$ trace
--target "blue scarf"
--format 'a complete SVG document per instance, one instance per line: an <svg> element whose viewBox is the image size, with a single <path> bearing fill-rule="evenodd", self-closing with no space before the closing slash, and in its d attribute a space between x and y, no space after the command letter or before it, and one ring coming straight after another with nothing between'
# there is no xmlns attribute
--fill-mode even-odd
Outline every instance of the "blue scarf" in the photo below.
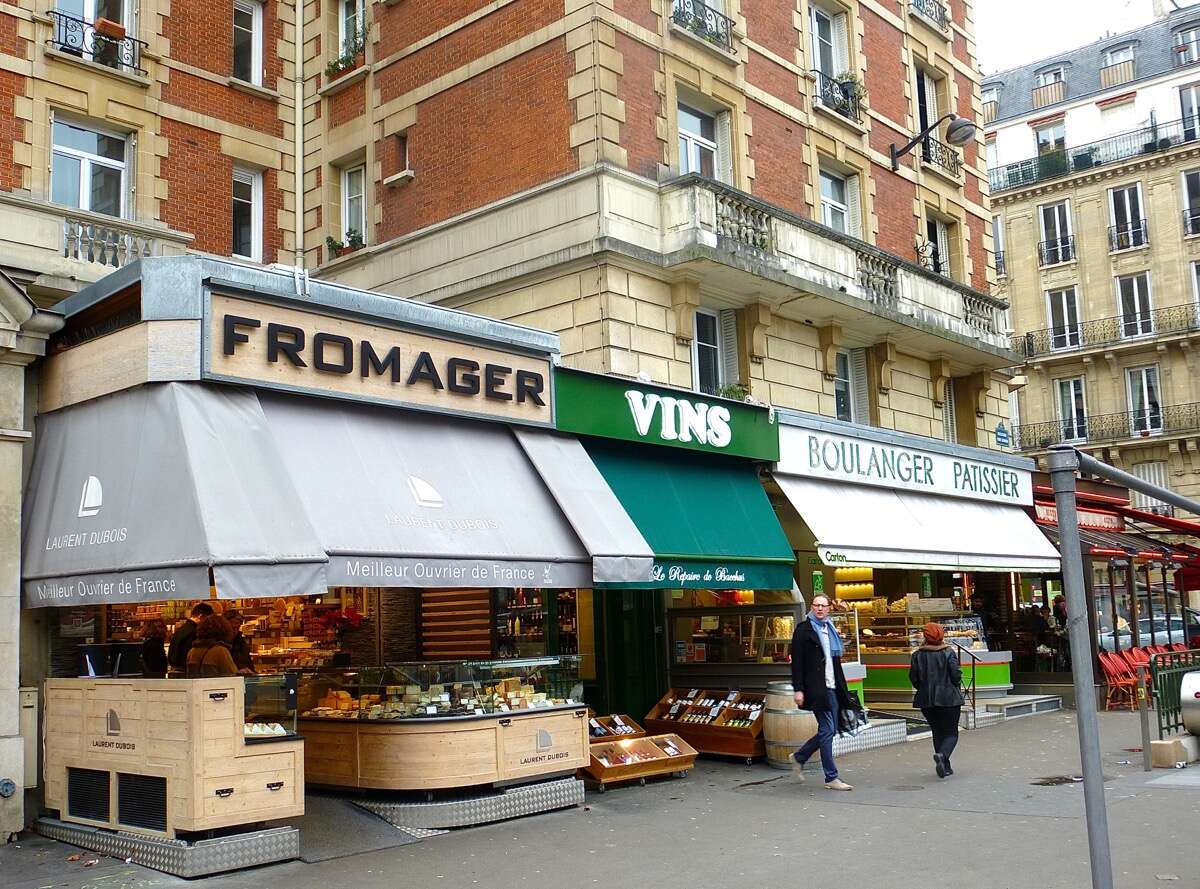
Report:
<svg viewBox="0 0 1200 889"><path fill-rule="evenodd" d="M843 642L835 626L828 618L824 619L820 619L810 612L809 616L809 620L815 631L819 634L824 630L828 630L829 635L830 655L832 657L840 658L843 654L844 648Z"/></svg>

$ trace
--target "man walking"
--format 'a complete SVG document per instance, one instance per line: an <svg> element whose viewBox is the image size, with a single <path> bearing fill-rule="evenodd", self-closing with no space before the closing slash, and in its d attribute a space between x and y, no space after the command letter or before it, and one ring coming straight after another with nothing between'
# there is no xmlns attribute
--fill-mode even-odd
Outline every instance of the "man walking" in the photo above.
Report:
<svg viewBox="0 0 1200 889"><path fill-rule="evenodd" d="M798 781L804 782L803 766L819 748L827 790L852 791L852 786L840 780L833 753L833 741L837 732L839 709L851 706L841 660L844 649L842 639L829 619L830 601L824 594L813 596L810 614L795 627L791 645L791 664L794 699L797 706L812 711L818 723L818 733L804 743L794 755L793 774Z"/></svg>

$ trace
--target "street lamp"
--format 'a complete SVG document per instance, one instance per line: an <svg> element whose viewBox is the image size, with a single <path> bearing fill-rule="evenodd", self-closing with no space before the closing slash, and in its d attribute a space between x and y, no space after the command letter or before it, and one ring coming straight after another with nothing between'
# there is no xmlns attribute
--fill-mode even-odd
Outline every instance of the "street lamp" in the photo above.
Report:
<svg viewBox="0 0 1200 889"><path fill-rule="evenodd" d="M967 118L951 113L944 116L925 129L900 149L893 143L890 147L892 171L899 171L899 159L908 153L931 133L935 131L944 121L950 121L946 131L946 139L949 144L956 146L963 146L975 139L977 127L974 122Z"/></svg>

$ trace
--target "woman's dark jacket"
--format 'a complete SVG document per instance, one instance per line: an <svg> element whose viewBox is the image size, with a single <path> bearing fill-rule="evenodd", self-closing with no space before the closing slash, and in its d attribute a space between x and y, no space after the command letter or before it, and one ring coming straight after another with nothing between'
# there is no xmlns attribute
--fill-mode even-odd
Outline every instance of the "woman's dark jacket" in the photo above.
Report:
<svg viewBox="0 0 1200 889"><path fill-rule="evenodd" d="M252 658L248 639L239 632L234 637L229 646L234 662L240 671L256 672Z"/></svg>
<svg viewBox="0 0 1200 889"><path fill-rule="evenodd" d="M825 656L820 639L808 618L798 622L793 634L791 646L791 668L793 690L804 692L804 709L819 712L828 711L825 677ZM859 709L859 702L849 694L840 658L833 657L833 668L836 698L840 709Z"/></svg>
<svg viewBox="0 0 1200 889"><path fill-rule="evenodd" d="M964 702L961 686L962 678L961 669L957 656L948 644L933 646L927 645L919 647L912 655L909 676L910 682L916 690L912 704L918 708L961 706Z"/></svg>
<svg viewBox="0 0 1200 889"><path fill-rule="evenodd" d="M143 676L147 678L165 678L168 670L168 661L163 637L151 637L144 640L141 647L141 656Z"/></svg>

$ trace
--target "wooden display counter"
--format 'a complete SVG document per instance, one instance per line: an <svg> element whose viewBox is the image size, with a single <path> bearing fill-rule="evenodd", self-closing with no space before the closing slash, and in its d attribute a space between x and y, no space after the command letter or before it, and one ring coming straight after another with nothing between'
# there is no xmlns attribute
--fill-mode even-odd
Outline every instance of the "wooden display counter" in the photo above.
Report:
<svg viewBox="0 0 1200 889"><path fill-rule="evenodd" d="M675 733L596 742L591 745L589 765L581 771L581 776L602 793L610 784L634 781L644 783L646 778L668 775L682 777L693 767L698 754L696 750Z"/></svg>
<svg viewBox="0 0 1200 889"><path fill-rule="evenodd" d="M396 790L431 790L519 782L572 773L589 763L587 708L578 704L480 715L383 720L308 718L300 719L300 730L305 739L305 768L308 780L314 784L354 788Z"/></svg>
<svg viewBox="0 0 1200 889"><path fill-rule="evenodd" d="M670 690L647 715L643 723L647 731L654 734L675 733L701 753L743 757L749 762L766 754L761 717L766 694L726 689L674 689Z"/></svg>
<svg viewBox="0 0 1200 889"><path fill-rule="evenodd" d="M52 679L46 681L44 731L46 806L59 811L61 820L127 832L173 837L180 832L204 831L304 814L304 742L294 735L247 738L245 734L245 684L240 677L203 679Z"/></svg>

